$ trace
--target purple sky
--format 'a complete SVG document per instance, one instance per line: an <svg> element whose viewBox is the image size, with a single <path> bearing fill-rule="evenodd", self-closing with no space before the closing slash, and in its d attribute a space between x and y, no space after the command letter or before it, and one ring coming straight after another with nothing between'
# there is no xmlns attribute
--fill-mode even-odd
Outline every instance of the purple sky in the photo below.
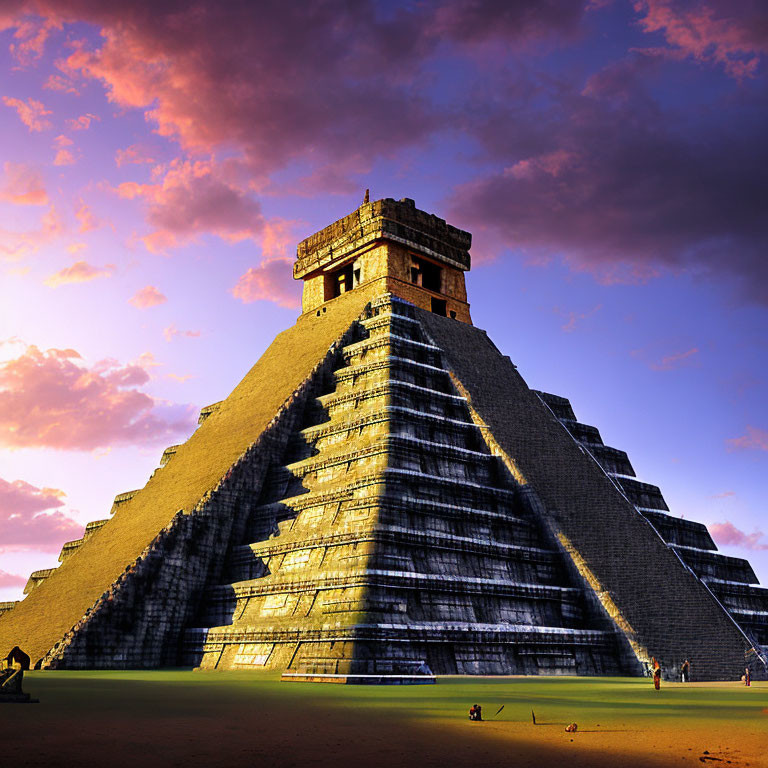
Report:
<svg viewBox="0 0 768 768"><path fill-rule="evenodd" d="M768 142L768 6L758 0L519 1L387 2L241 2L0 0L0 287L0 599L17 599L30 570L53 566L62 542L79 536L86 521L107 517L114 494L143 485L165 446L183 440L194 427L198 408L227 395L276 334L296 320L300 291L289 275L296 241L356 208L367 186L373 198L402 196L474 233L473 268L467 279L474 321L516 362L529 385L569 397L580 420L598 426L606 443L627 450L640 479L660 485L673 513L708 523L722 551L750 559L763 582L768 582L768 530L763 511L768 491L768 411L763 394L768 376Z"/></svg>

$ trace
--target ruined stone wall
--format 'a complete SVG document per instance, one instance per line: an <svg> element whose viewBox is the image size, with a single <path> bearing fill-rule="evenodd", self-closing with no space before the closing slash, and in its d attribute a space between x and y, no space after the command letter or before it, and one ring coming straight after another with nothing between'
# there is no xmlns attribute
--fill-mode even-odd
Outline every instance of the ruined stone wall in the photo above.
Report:
<svg viewBox="0 0 768 768"><path fill-rule="evenodd" d="M472 405L508 457L522 485L530 483L541 500L553 529L605 606L612 606L614 618L634 644L638 653L659 658L664 668L671 669L689 657L699 679L735 679L743 670L749 643L717 601L614 485L590 455L575 442L550 411L526 385L509 359L501 355L483 331L420 311L417 315L434 341L444 351L449 367L468 393Z"/></svg>

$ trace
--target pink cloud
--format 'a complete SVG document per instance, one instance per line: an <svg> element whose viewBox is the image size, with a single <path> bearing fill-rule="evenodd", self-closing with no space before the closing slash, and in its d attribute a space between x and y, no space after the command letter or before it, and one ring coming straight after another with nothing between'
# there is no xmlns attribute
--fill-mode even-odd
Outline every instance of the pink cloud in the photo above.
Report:
<svg viewBox="0 0 768 768"><path fill-rule="evenodd" d="M249 303L260 300L270 301L287 308L297 308L301 305L298 288L292 277L292 259L285 257L277 257L264 260L259 266L250 268L239 279L232 291L233 295L244 303Z"/></svg>
<svg viewBox="0 0 768 768"><path fill-rule="evenodd" d="M631 356L644 362L651 370L660 371L667 371L690 366L696 363L699 349L695 347L682 352L666 354L659 356L658 352L654 352L646 349L631 350Z"/></svg>
<svg viewBox="0 0 768 768"><path fill-rule="evenodd" d="M28 127L31 132L38 132L52 128L51 122L45 116L52 115L51 111L46 109L42 103L34 99L30 98L25 102L18 99L4 96L3 101L6 106L16 109L20 119Z"/></svg>
<svg viewBox="0 0 768 768"><path fill-rule="evenodd" d="M155 286L147 285L136 293L128 302L139 309L150 308L167 302L167 297L160 292Z"/></svg>
<svg viewBox="0 0 768 768"><path fill-rule="evenodd" d="M670 354L663 357L657 362L653 362L649 363L649 367L653 370L662 371L670 370L681 367L685 364L690 361L692 357L698 354L699 348L692 348L683 352Z"/></svg>
<svg viewBox="0 0 768 768"><path fill-rule="evenodd" d="M640 24L645 32L663 34L672 51L700 62L713 62L723 66L728 74L739 79L755 75L761 56L768 52L768 14L764 3L759 0L695 0L637 0L634 4L635 11L642 14Z"/></svg>
<svg viewBox="0 0 768 768"><path fill-rule="evenodd" d="M546 3L481 0L397 4L385 13L370 4L341 0L299 5L274 3L254 14L252 2L237 0L223 4L204 0L187 9L146 0L116 5L92 0L36 0L34 7L39 16L65 25L85 22L97 27L101 36L74 43L72 53L56 63L61 74L49 86L69 91L70 85L90 80L102 83L110 100L119 107L140 109L159 135L174 140L193 157L225 155L240 162L247 180L237 180L211 165L201 174L197 165L171 167L164 182L120 189L142 199L152 231L142 240L151 251L160 252L186 243L207 231L232 242L257 238L265 225L250 182L261 185L270 173L301 162L318 193L361 187L354 178L370 170L375 160L418 145L453 121L455 108L430 98L435 76L423 62L448 43L458 43L465 49L493 44L528 50L531 42L577 34L584 12L585 0L560 0ZM139 160L140 155L117 154L118 165ZM264 256L284 255L266 246Z"/></svg>
<svg viewBox="0 0 768 768"><path fill-rule="evenodd" d="M193 408L186 406L162 404L140 390L150 379L146 366L138 362L122 365L114 360L102 360L89 367L74 349L52 349L44 352L30 345L19 357L0 363L0 444L10 448L51 448L61 450L90 450L117 444L158 445L187 434L194 425Z"/></svg>
<svg viewBox="0 0 768 768"><path fill-rule="evenodd" d="M712 496L710 497L715 499L722 498L728 498L733 497L737 494L733 491L726 491L719 493Z"/></svg>
<svg viewBox="0 0 768 768"><path fill-rule="evenodd" d="M0 228L0 258L11 261L16 261L27 257L35 253L42 247L58 239L66 230L65 224L55 207L51 205L49 209L42 218L39 228L20 232L11 231Z"/></svg>
<svg viewBox="0 0 768 768"><path fill-rule="evenodd" d="M75 95L79 95L79 92L70 79L56 74L51 74L43 85L44 89L56 91Z"/></svg>
<svg viewBox="0 0 768 768"><path fill-rule="evenodd" d="M573 332L579 323L597 313L602 307L602 305L598 305L588 311L583 313L578 313L573 311L569 312L564 312L559 308L555 308L555 312L564 316L567 317L567 322L561 326L561 330L568 333Z"/></svg>
<svg viewBox="0 0 768 768"><path fill-rule="evenodd" d="M85 233L99 228L103 223L93 212L91 208L84 203L81 202L79 205L75 215L79 223L78 233Z"/></svg>
<svg viewBox="0 0 768 768"><path fill-rule="evenodd" d="M0 542L0 553L15 551L32 550L55 552L59 550L63 542L82 536L83 526L58 509L64 505L64 492L57 489L37 487L21 480L10 482L0 478L0 529L4 532Z"/></svg>
<svg viewBox="0 0 768 768"><path fill-rule="evenodd" d="M56 166L62 166L73 165L75 162L75 158L72 152L68 150L64 149L59 149L56 154L53 163Z"/></svg>
<svg viewBox="0 0 768 768"><path fill-rule="evenodd" d="M58 166L71 165L75 163L75 156L69 148L75 143L73 141L64 135L59 135L54 141L54 147L57 151L53 165Z"/></svg>
<svg viewBox="0 0 768 768"><path fill-rule="evenodd" d="M39 170L23 163L4 162L5 181L0 190L0 199L9 202L19 205L45 205L49 202L46 188L42 174Z"/></svg>
<svg viewBox="0 0 768 768"><path fill-rule="evenodd" d="M149 148L139 144L134 144L124 149L118 149L115 155L115 162L118 167L129 164L139 164L156 163L154 155L157 154Z"/></svg>
<svg viewBox="0 0 768 768"><path fill-rule="evenodd" d="M260 239L260 244L263 257L285 257L290 249L294 247L298 239L295 233L298 222L284 219L274 218L264 221L263 230Z"/></svg>
<svg viewBox="0 0 768 768"><path fill-rule="evenodd" d="M745 450L751 450L768 451L768 430L764 430L750 425L747 425L744 435L726 440L727 451L731 452Z"/></svg>
<svg viewBox="0 0 768 768"><path fill-rule="evenodd" d="M157 183L143 184L124 182L117 187L118 194L127 199L142 199L147 207L147 220L156 229L142 240L151 252L160 252L189 243L201 234L212 233L231 243L258 238L265 226L260 204L228 176L226 169L205 161L185 162L176 160L166 168L155 169L160 179ZM274 238L279 238L279 232L275 231Z"/></svg>
<svg viewBox="0 0 768 768"><path fill-rule="evenodd" d="M67 120L66 124L69 129L75 131L88 129L93 121L99 121L100 119L98 116L90 113L87 113L76 118Z"/></svg>
<svg viewBox="0 0 768 768"><path fill-rule="evenodd" d="M42 18L38 16L32 16L26 15L16 22L16 29L13 36L18 42L10 44L9 50L22 65L27 65L37 60L42 56L45 44L51 32L56 29L61 29L61 22L55 17Z"/></svg>
<svg viewBox="0 0 768 768"><path fill-rule="evenodd" d="M0 589L5 588L10 588L23 587L26 583L28 578L20 575L10 573L0 569Z"/></svg>
<svg viewBox="0 0 768 768"><path fill-rule="evenodd" d="M708 526L709 531L717 544L724 546L733 546L751 550L768 550L768 540L765 539L765 534L758 530L750 534L747 534L737 528L730 522L716 523Z"/></svg>
<svg viewBox="0 0 768 768"><path fill-rule="evenodd" d="M322 148L336 156L345 156L359 135L367 135L367 150L376 154L414 141L437 126L422 100L413 98L398 84L399 75L412 77L412 61L437 45L438 39L426 40L427 19L420 14L397 13L398 19L378 22L375 14L342 0L298 10L289 6L275 6L255 16L249 2L229 3L226 9L210 2L198 5L194 13L162 13L149 3L137 3L114 12L99 3L83 3L75 10L55 2L56 13L100 23L104 42L96 51L81 45L61 64L63 73L102 80L112 100L121 106L145 109L147 118L156 124L160 135L178 140L184 148L208 152L228 146L238 146L254 169L275 169L304 153ZM348 78L352 61L359 74L377 79L377 100L369 99L370 90ZM293 44L303 51L301 58L290 54L282 41L289 29ZM456 23L446 22L446 35L458 32Z"/></svg>
<svg viewBox="0 0 768 768"><path fill-rule="evenodd" d="M163 329L163 335L166 341L170 342L176 337L180 336L190 338L197 338L201 336L201 331L197 330L180 330L173 324Z"/></svg>
<svg viewBox="0 0 768 768"><path fill-rule="evenodd" d="M99 267L92 265L85 261L81 260L76 262L72 265L64 268L45 279L44 284L51 287L56 287L66 284L88 282L96 279L110 277L114 274L115 269L115 265L107 265L104 267Z"/></svg>
<svg viewBox="0 0 768 768"><path fill-rule="evenodd" d="M532 178L539 174L545 174L556 178L567 168L577 163L577 157L572 153L561 149L534 157L524 159L519 161L509 168L504 170L504 175L508 175L518 179Z"/></svg>

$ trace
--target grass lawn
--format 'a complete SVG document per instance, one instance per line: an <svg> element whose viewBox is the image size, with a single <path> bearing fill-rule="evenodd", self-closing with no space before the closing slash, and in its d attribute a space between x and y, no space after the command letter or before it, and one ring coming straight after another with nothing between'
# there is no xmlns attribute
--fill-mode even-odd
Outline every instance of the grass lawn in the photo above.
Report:
<svg viewBox="0 0 768 768"><path fill-rule="evenodd" d="M175 670L139 672L28 672L24 688L42 702L36 705L8 705L0 709L3 736L1 754L9 766L86 765L273 766L405 765L426 766L465 765L605 765L640 766L701 764L768 766L768 683L760 682L747 689L737 683L687 684L663 683L661 692L654 691L650 680L621 678L439 678L437 685L372 687L279 682L279 673L205 673ZM484 723L469 723L466 713L472 703L480 703L488 719L504 704L499 716ZM574 720L580 727L576 734L565 733L564 726ZM530 718L534 709L537 725Z"/></svg>

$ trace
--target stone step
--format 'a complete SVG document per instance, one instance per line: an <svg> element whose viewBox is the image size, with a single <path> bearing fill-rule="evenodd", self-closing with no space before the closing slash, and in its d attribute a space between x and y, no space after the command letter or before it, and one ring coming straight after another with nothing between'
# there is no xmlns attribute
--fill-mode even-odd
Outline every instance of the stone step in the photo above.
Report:
<svg viewBox="0 0 768 768"><path fill-rule="evenodd" d="M200 411L198 419L198 425L200 425L208 418L219 409L224 401L222 400L204 407Z"/></svg>
<svg viewBox="0 0 768 768"><path fill-rule="evenodd" d="M657 510L639 507L638 511L653 524L667 543L684 545L706 550L718 550L705 525Z"/></svg>
<svg viewBox="0 0 768 768"><path fill-rule="evenodd" d="M301 627L270 627L263 630L255 628L215 627L197 627L186 629L183 641L200 647L204 644L226 643L310 641L314 639L357 639L390 637L396 638L401 630L413 630L414 635L447 642L489 643L502 638L504 642L534 643L538 646L552 646L576 644L587 645L604 642L612 643L615 636L612 631L584 628L565 628L523 624L449 621L433 622L422 621L399 625L394 623L367 623L341 627L316 627L305 629Z"/></svg>
<svg viewBox="0 0 768 768"><path fill-rule="evenodd" d="M560 421L577 441L587 444L594 445L601 445L603 442L598 429L594 426L583 424L575 420L561 418Z"/></svg>
<svg viewBox="0 0 768 768"><path fill-rule="evenodd" d="M162 467L166 465L175 455L177 451L181 446L181 444L178 444L169 446L164 450L160 460L160 466Z"/></svg>
<svg viewBox="0 0 768 768"><path fill-rule="evenodd" d="M607 473L620 475L628 477L634 477L635 473L627 455L624 451L602 444L596 444L582 443L590 452Z"/></svg>
<svg viewBox="0 0 768 768"><path fill-rule="evenodd" d="M31 591L39 586L57 569L55 568L50 568L48 569L43 569L35 571L31 573L23 591L23 595L28 595Z"/></svg>
<svg viewBox="0 0 768 768"><path fill-rule="evenodd" d="M488 452L481 452L450 444L421 440L408 435L386 434L378 437L373 444L355 450L355 440L344 444L345 452L324 453L284 466L271 468L264 485L264 492L271 499L276 499L275 494L288 493L297 483L304 482L308 491L319 485L330 482L338 483L345 477L371 468L389 466L417 472L439 473L457 478L472 479L487 483L491 480L497 460Z"/></svg>
<svg viewBox="0 0 768 768"><path fill-rule="evenodd" d="M555 416L559 419L571 421L577 421L569 400L563 397L549 393L533 390L553 412Z"/></svg>
<svg viewBox="0 0 768 768"><path fill-rule="evenodd" d="M413 408L386 404L382 397L380 407L352 415L341 414L325 422L302 428L292 440L314 445L323 438L344 434L378 423L387 422L400 429L407 425L416 424L420 425L425 424L432 430L439 428L458 434L479 434L479 430L473 422L467 418L463 419L452 419L439 414Z"/></svg>
<svg viewBox="0 0 768 768"><path fill-rule="evenodd" d="M647 508L664 511L669 511L665 501L658 486L640 481L637 478L609 473L621 488L629 500L637 507Z"/></svg>
<svg viewBox="0 0 768 768"><path fill-rule="evenodd" d="M274 543L277 539L268 535L270 521L282 516L291 527L299 530L301 535L311 535L316 530L332 526L333 531L343 532L369 526L370 514L377 514L381 524L411 522L413 526L436 532L463 531L495 541L507 541L514 535L524 544L532 544L538 538L532 521L517 516L512 506L507 504L495 509L460 506L455 503L445 503L414 498L406 498L400 502L392 499L382 498L377 494L382 485L372 485L370 497L355 498L351 495L341 500L337 498L331 503L321 497L314 503L292 509L278 502L257 508L254 519L264 521L259 530L268 532L252 541L269 541ZM304 501L305 497L297 497L297 501ZM281 529L282 535L288 531Z"/></svg>
<svg viewBox="0 0 768 768"><path fill-rule="evenodd" d="M757 582L757 578L751 566L747 560L721 554L717 552L672 544L670 546L678 553L687 565L700 577L709 577L748 584L753 584Z"/></svg>
<svg viewBox="0 0 768 768"><path fill-rule="evenodd" d="M269 577L226 585L210 587L206 590L209 599L227 601L264 595L303 592L341 588L348 589L355 586L426 590L433 592L468 593L490 595L526 597L543 600L578 599L580 592L578 588L534 583L522 583L507 579L492 579L460 575L423 573L353 567L345 570L322 570L312 575L303 572L301 578L273 581Z"/></svg>
<svg viewBox="0 0 768 768"><path fill-rule="evenodd" d="M360 391L344 391L333 395L317 398L315 402L310 404L305 417L305 427L317 426L371 412L376 412L389 405L399 406L457 421L467 421L467 408L465 399L452 393L391 378L385 378ZM450 389L446 385L442 389Z"/></svg>
<svg viewBox="0 0 768 768"><path fill-rule="evenodd" d="M110 515L114 515L120 507L134 497L141 489L137 489L120 493L114 497L113 505L110 511Z"/></svg>
<svg viewBox="0 0 768 768"><path fill-rule="evenodd" d="M264 558L313 549L324 549L335 546L374 542L444 549L453 552L463 552L488 554L494 557L501 557L531 562L552 562L559 556L556 552L538 547L522 546L515 544L468 537L455 534L418 531L398 526L378 524L375 530L367 530L320 535L295 541L267 540L239 546L233 551L232 564L251 563L254 557Z"/></svg>

